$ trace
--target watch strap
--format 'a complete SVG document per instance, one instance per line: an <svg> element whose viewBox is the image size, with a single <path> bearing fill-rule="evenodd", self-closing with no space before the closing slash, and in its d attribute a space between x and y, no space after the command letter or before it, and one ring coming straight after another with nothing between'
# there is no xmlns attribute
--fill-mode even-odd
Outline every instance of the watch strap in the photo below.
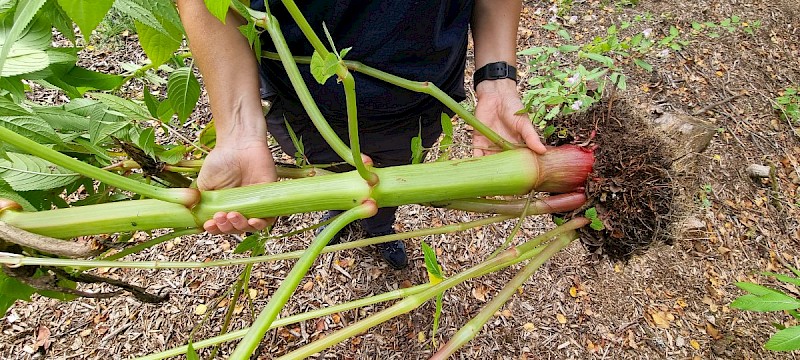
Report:
<svg viewBox="0 0 800 360"><path fill-rule="evenodd" d="M513 66L507 64L509 63L502 61L487 64L476 70L473 76L473 87L476 88L479 83L486 80L511 79L517 82L517 69Z"/></svg>

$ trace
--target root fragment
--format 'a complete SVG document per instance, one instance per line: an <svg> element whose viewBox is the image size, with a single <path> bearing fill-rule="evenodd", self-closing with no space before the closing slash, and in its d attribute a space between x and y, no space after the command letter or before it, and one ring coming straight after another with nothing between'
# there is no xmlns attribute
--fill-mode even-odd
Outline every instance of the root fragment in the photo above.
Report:
<svg viewBox="0 0 800 360"><path fill-rule="evenodd" d="M70 241L47 237L25 231L7 224L7 223L0 221L0 248L3 248L2 241L37 250L44 253L71 258L87 258L99 254L101 249L94 249L90 246Z"/></svg>

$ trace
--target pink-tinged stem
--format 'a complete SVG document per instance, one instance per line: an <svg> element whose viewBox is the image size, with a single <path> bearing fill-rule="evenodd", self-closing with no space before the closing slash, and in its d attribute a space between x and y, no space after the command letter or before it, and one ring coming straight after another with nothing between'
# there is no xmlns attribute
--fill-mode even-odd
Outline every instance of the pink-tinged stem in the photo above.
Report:
<svg viewBox="0 0 800 360"><path fill-rule="evenodd" d="M563 193L581 192L583 188L589 173L591 173L594 162L594 156L592 150L574 145L564 145L557 147L550 147L545 154L537 157L539 165L539 178L535 189L542 192Z"/></svg>

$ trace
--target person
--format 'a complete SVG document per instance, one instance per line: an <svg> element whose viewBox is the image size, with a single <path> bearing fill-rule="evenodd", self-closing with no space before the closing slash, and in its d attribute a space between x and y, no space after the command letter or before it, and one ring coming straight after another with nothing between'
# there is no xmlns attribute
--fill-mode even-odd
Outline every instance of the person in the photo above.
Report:
<svg viewBox="0 0 800 360"><path fill-rule="evenodd" d="M326 40L323 23L338 49L353 47L345 57L411 80L432 82L457 100L465 99L464 80L469 28L472 32L476 73L500 69L511 70L476 83L476 116L505 139L543 154L545 149L527 116L516 114L522 107L513 75L516 62L516 40L522 4L520 0L431 0L403 1L313 0L301 2L301 10L318 36ZM204 79L217 129L217 143L206 159L198 177L198 186L201 190L233 187L276 181L276 170L266 139L268 129L286 153L294 154L296 150L288 135L287 124L302 139L305 155L311 163L320 164L342 162L317 132L305 113L279 62L265 59L259 65L248 42L238 29L244 20L230 10L224 24L214 17L200 0L178 0L177 3L195 61ZM362 152L378 167L411 163L411 138L421 134L424 147L430 147L441 134L440 113L449 111L430 96L405 90L355 72ZM347 140L346 110L342 86L331 79L321 86L311 76L308 66L300 66L305 81L325 117L342 139ZM267 219L248 219L236 212L221 213L205 222L204 227L211 234L249 232L263 229L269 224ZM310 56L314 50L281 3L269 0L270 11L278 20L287 42L294 56ZM396 208L382 208L375 217L361 221L369 236L392 234ZM407 266L404 244L398 240L378 247L381 256L396 270ZM473 136L474 156L482 156L498 150L488 139L475 132ZM261 95L273 97L272 109L265 121L261 106ZM263 0L251 1L252 8L264 10ZM275 49L266 35L262 45L265 50Z"/></svg>

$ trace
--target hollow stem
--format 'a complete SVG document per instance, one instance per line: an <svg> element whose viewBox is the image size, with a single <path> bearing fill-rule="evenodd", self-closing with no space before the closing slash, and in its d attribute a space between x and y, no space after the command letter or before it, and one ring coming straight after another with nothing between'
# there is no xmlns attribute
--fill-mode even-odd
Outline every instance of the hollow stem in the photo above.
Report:
<svg viewBox="0 0 800 360"><path fill-rule="evenodd" d="M40 158L80 174L94 179L115 187L130 191L147 197L190 207L197 203L199 196L198 191L193 189L169 189L152 186L106 171L63 154L38 143L3 127L0 127L0 140Z"/></svg>
<svg viewBox="0 0 800 360"><path fill-rule="evenodd" d="M483 326L516 292L541 266L543 263L578 237L576 232L573 230L564 233L557 237L551 244L535 257L515 276L507 283L504 287L481 311L455 334L441 349L430 358L432 360L441 360L446 359L476 336L480 331Z"/></svg>
<svg viewBox="0 0 800 360"><path fill-rule="evenodd" d="M247 333L231 355L229 359L238 360L249 359L279 313L322 250L332 237L348 224L356 220L372 216L378 211L374 203L368 201L361 205L347 211L339 216L316 237L295 264L290 272L272 296Z"/></svg>
<svg viewBox="0 0 800 360"><path fill-rule="evenodd" d="M505 139L484 124L476 117L448 95L433 84L429 82L421 82L409 80L403 78L368 66L356 61L344 60L344 64L351 70L362 73L402 88L416 92L424 93L432 96L438 100L456 114L474 129L505 150L513 149L518 147ZM275 53L263 51L262 56L269 59L276 60L282 60ZM295 57L296 63L310 64L310 57Z"/></svg>

